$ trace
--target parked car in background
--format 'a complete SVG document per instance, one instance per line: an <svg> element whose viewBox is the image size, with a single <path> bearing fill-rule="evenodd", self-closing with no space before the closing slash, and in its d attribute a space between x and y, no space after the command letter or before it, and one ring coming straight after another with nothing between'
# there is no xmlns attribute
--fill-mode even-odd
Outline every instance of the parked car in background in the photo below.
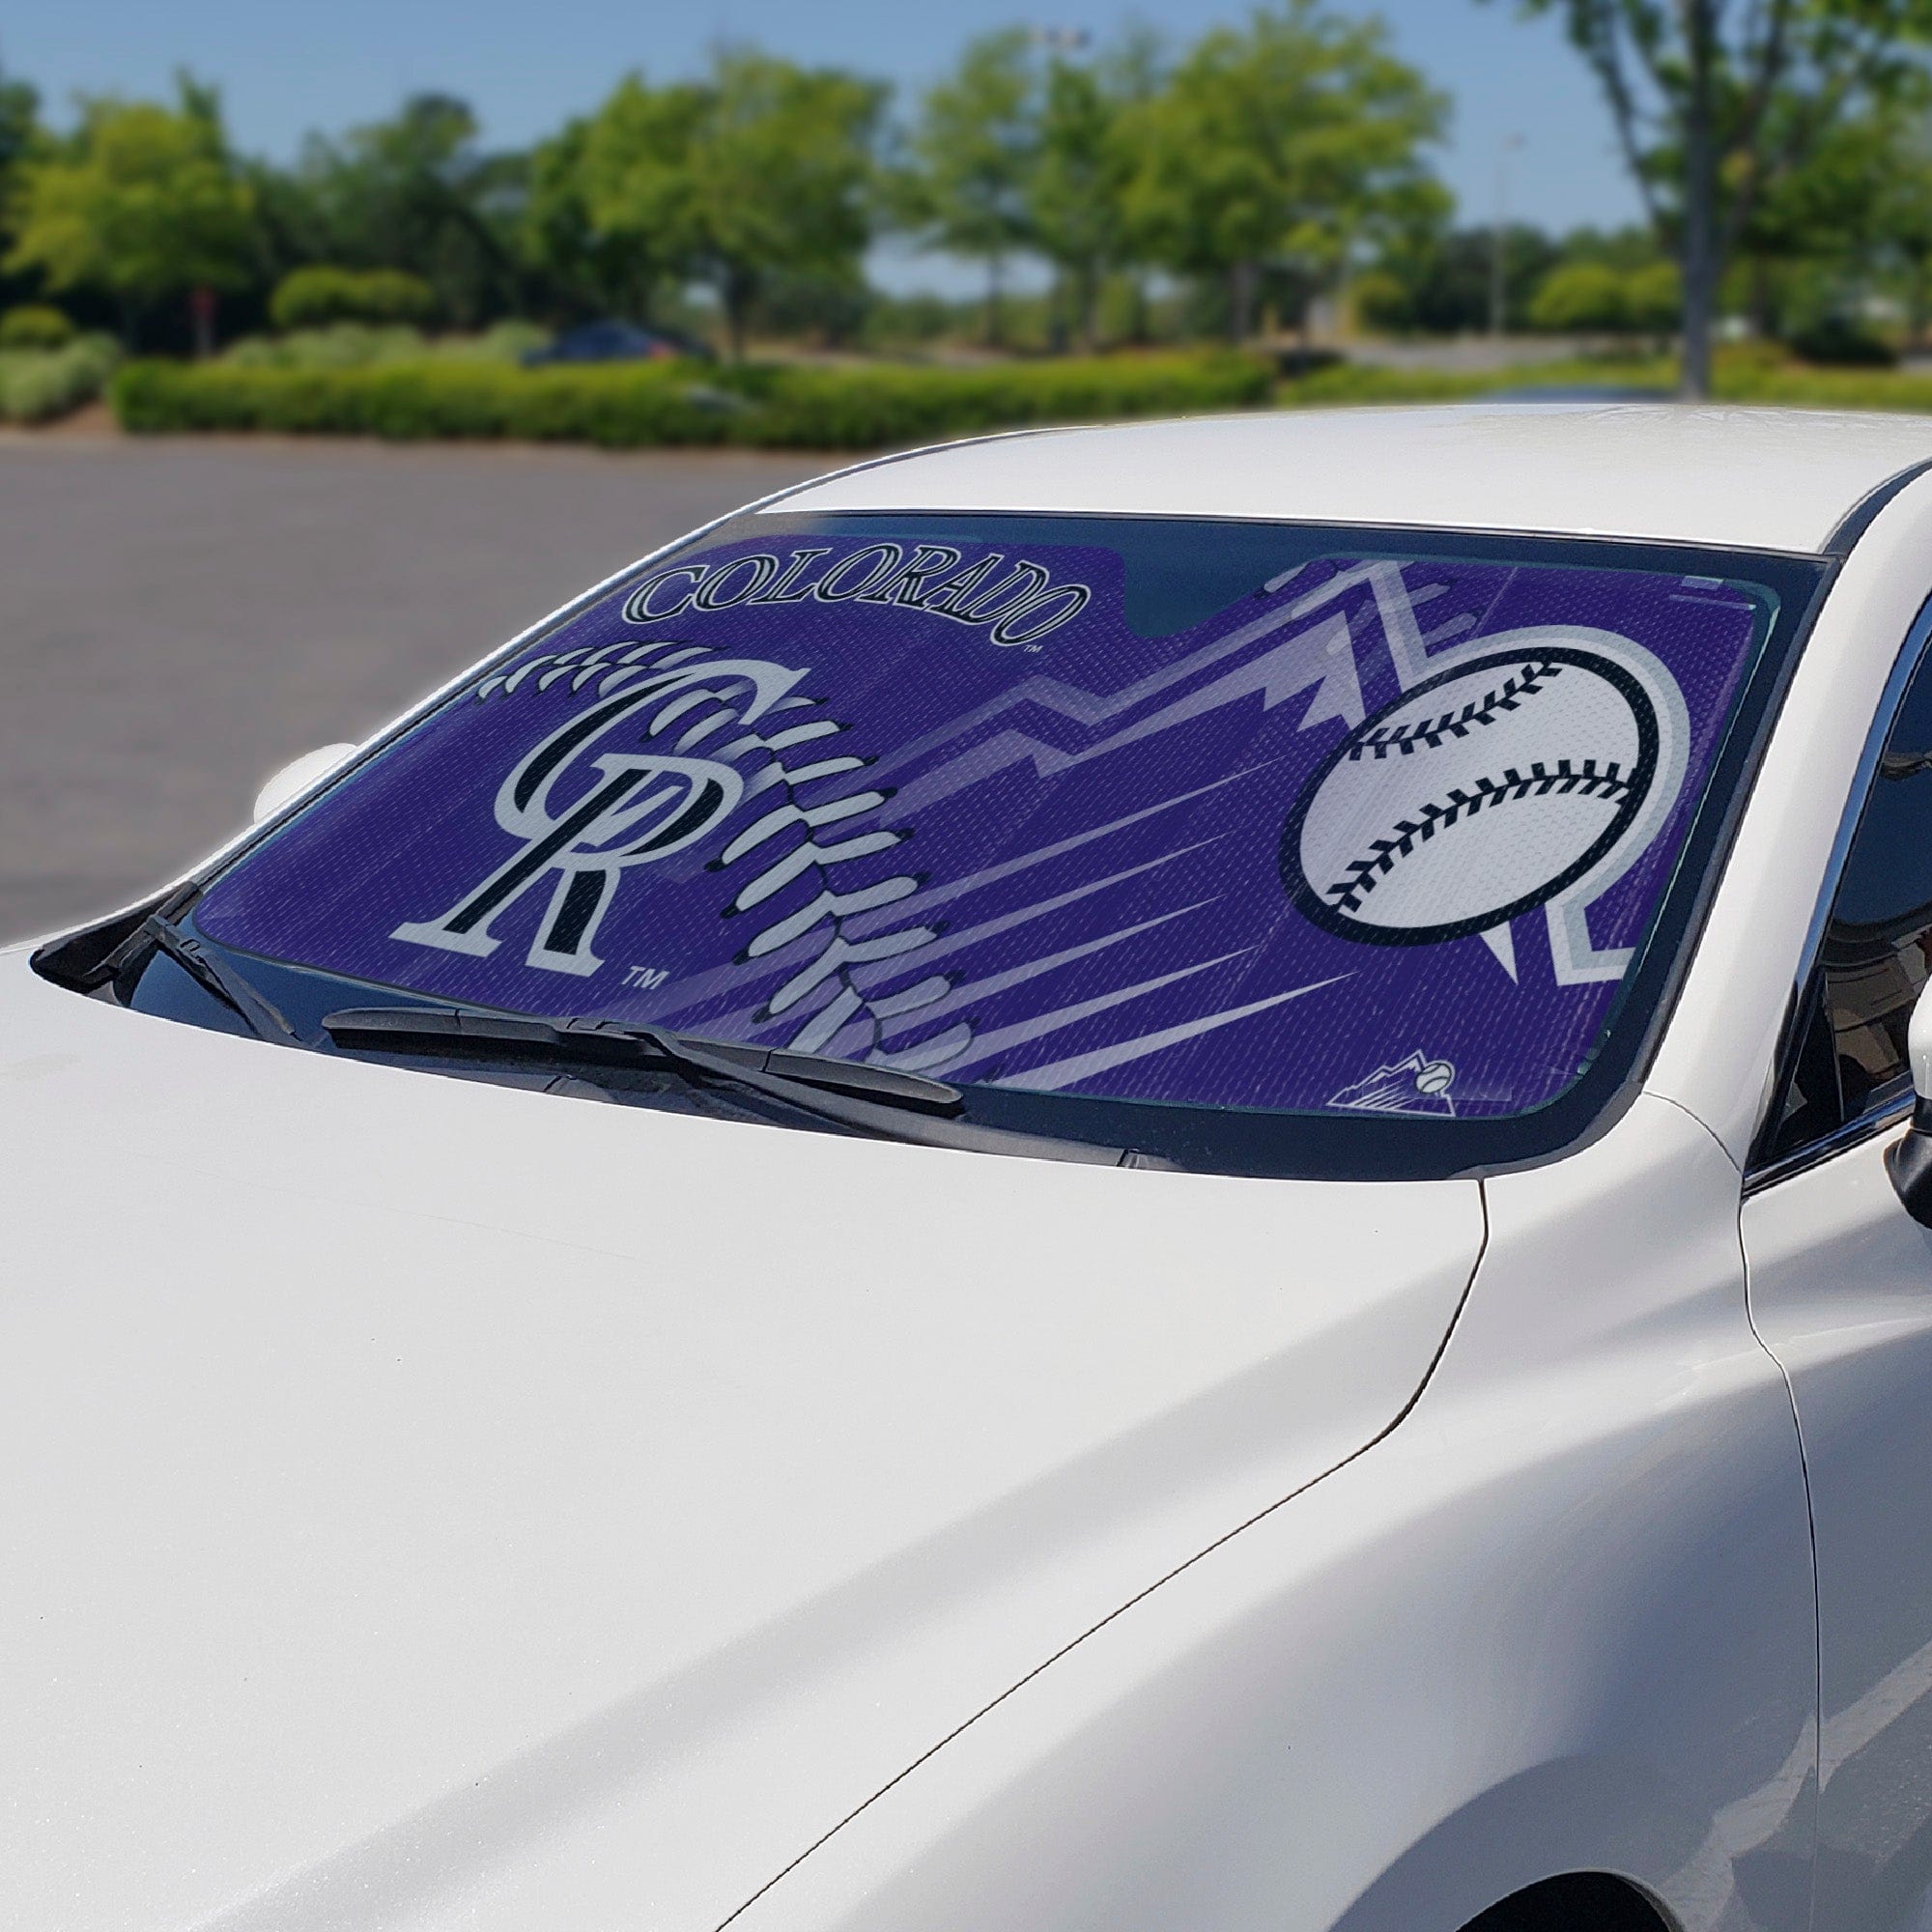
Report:
<svg viewBox="0 0 1932 1932"><path fill-rule="evenodd" d="M1 1920L43 1932L1908 1932L1932 1887L1932 425L1911 419L1597 405L1264 415L1007 437L873 463L779 495L619 572L358 747L328 747L270 781L248 832L137 906L0 958L0 1541Z"/></svg>
<svg viewBox="0 0 1932 1932"><path fill-rule="evenodd" d="M526 367L550 364L680 359L711 360L709 348L685 335L617 320L602 320L564 329L548 345L525 353L520 359Z"/></svg>

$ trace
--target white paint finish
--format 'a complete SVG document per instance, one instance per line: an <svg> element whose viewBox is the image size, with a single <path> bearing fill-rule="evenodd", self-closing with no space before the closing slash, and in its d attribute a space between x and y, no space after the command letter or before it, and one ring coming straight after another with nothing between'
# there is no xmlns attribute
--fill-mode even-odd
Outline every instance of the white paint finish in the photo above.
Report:
<svg viewBox="0 0 1932 1932"><path fill-rule="evenodd" d="M1648 538L1802 551L1819 550L1841 519L1870 489L1932 455L1932 422L1911 416L1668 405L1487 406L1397 410L1292 411L1041 433L940 447L837 476L767 504L774 513L859 510L1037 511L1211 516Z"/></svg>
<svg viewBox="0 0 1932 1932"><path fill-rule="evenodd" d="M1791 991L1875 712L1915 619L1932 591L1932 476L1911 484L1879 515L1843 568L1805 644L1666 1033L1646 1078L1647 1090L1674 1098L1710 1125L1741 1162L1757 1124Z"/></svg>
<svg viewBox="0 0 1932 1932"><path fill-rule="evenodd" d="M1932 1234L1903 1212L1882 1164L1894 1128L1747 1201L1743 1221L1755 1325L1783 1365L1794 1390L1809 1477L1817 1545L1821 1638L1821 1792L1817 1932L1919 1932L1932 1914Z"/></svg>
<svg viewBox="0 0 1932 1932"><path fill-rule="evenodd" d="M1908 1056L1912 1073L1916 1097L1922 1099L1932 1097L1932 1003L1921 994L1914 1009L1908 1031Z"/></svg>
<svg viewBox="0 0 1932 1932"><path fill-rule="evenodd" d="M1457 1308L1482 1238L1475 1186L1348 1187L1135 1173L944 1153L624 1110L284 1051L82 1001L36 980L16 953L0 964L0 1223L9 1229L9 1286L0 1305L0 1457L18 1473L0 1500L0 1804L34 1854L0 1861L0 1921L60 1928L324 1928L707 1926L952 1728L1166 1571L1362 1446L1415 1391Z"/></svg>
<svg viewBox="0 0 1932 1932"><path fill-rule="evenodd" d="M1646 1092L1604 1139L1561 1162L1489 1181L1491 1245L1460 1320L1484 1224L1474 1186L1333 1187L991 1160L620 1110L292 1054L74 999L0 954L0 1455L31 1478L0 1492L0 1804L29 1858L0 1861L0 1919L52 1932L702 1931L768 1881L745 1932L1442 1931L1546 1870L1605 1864L1651 1885L1691 1932L1802 1932L1811 1886L1814 1639L1804 1491L1788 1391L1745 1320L1737 1174L1871 712L1932 577L1932 481L1887 508L1843 571L1803 662ZM780 506L1160 509L1448 524L1814 545L1863 490L1932 446L1932 428L1890 420L1618 410L1377 412L1026 437L876 466ZM1871 1148L1753 1201L1745 1211L1764 1323L1816 1435L1826 1646L1824 1932L1912 1925L1932 1900L1932 1571L1908 1505L1932 1488L1917 1420L1932 1365L1932 1251L1885 1187Z"/></svg>
<svg viewBox="0 0 1932 1932"><path fill-rule="evenodd" d="M1804 1932L1814 1788L1812 1607L1803 1474L1787 1392L1746 1321L1734 1169L1709 1134L1669 1103L1643 1099L1610 1135L1571 1161L1490 1182L1490 1243L1469 1304L1415 1409L1387 1439L1155 1591L937 1753L775 1887L737 1924L737 1932L1447 1932L1523 1883L1561 1869L1618 1869L1664 1898L1686 1932Z"/></svg>

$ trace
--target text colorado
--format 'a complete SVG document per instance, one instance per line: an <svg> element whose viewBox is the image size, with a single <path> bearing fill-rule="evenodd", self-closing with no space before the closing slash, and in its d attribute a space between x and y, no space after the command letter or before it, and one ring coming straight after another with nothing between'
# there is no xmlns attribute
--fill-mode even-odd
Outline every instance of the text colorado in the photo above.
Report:
<svg viewBox="0 0 1932 1932"><path fill-rule="evenodd" d="M676 564L651 574L628 595L623 611L630 622L657 622L693 611L716 611L742 606L852 601L912 609L966 625L985 626L990 642L1007 647L1035 641L1072 619L1092 598L1090 584L1054 581L1046 565L994 550L968 561L962 550L950 545L879 542L836 557L832 546L795 548L784 554L760 551L715 561Z"/></svg>

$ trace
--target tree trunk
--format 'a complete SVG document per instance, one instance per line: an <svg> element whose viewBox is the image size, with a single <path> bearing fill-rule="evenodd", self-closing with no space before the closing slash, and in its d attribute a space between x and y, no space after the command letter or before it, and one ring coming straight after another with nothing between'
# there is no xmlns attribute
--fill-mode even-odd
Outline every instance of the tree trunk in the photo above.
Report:
<svg viewBox="0 0 1932 1932"><path fill-rule="evenodd" d="M1257 280L1257 266L1252 260L1243 260L1231 266L1229 287L1229 327L1231 339L1236 346L1246 342L1252 332L1254 304Z"/></svg>
<svg viewBox="0 0 1932 1932"><path fill-rule="evenodd" d="M988 277L984 320L984 345L990 349L1002 346L1004 335L1002 306L1004 257L996 252L988 257Z"/></svg>
<svg viewBox="0 0 1932 1932"><path fill-rule="evenodd" d="M1708 400L1712 387L1712 348L1719 269L1716 221L1716 166L1713 102L1715 40L1714 0L1686 0L1687 40L1690 70L1686 112L1683 259L1684 304L1681 394L1689 400Z"/></svg>
<svg viewBox="0 0 1932 1932"><path fill-rule="evenodd" d="M188 293L195 359L205 361L212 357L214 351L215 298L213 289L197 286Z"/></svg>
<svg viewBox="0 0 1932 1932"><path fill-rule="evenodd" d="M1076 297L1076 338L1082 351L1088 354L1095 353L1098 345L1098 311L1100 281L1099 271L1093 264L1083 265L1075 283Z"/></svg>
<svg viewBox="0 0 1932 1932"><path fill-rule="evenodd" d="M741 364L745 360L750 305L753 293L751 277L739 270L726 270L722 289L730 359Z"/></svg>

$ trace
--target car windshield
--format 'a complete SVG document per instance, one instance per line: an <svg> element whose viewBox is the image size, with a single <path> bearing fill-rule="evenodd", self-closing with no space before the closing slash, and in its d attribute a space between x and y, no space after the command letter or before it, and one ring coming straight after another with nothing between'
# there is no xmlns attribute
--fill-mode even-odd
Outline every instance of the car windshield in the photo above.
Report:
<svg viewBox="0 0 1932 1932"><path fill-rule="evenodd" d="M594 1016L939 1075L982 1118L1161 1150L1190 1164L1255 1172L1460 1172L1531 1145L1520 1124L1559 1106L1626 1035L1625 1070L1662 988L1631 998L1667 905L1694 897L1693 831L1710 846L1769 682L1818 584L1817 566L1783 557L1523 539L1455 539L1208 520L747 514L589 599L467 679L213 876L192 915L196 934L237 955L315 976L314 1009L348 1004L344 984L545 1016Z"/></svg>

